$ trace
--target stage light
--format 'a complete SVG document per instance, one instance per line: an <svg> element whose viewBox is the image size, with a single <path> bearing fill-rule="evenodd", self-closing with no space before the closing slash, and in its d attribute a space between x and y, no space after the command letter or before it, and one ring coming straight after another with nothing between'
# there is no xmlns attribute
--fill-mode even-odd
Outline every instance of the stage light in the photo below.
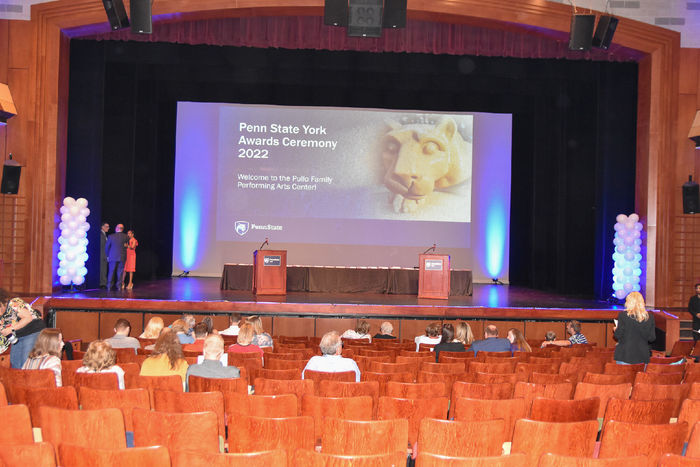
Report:
<svg viewBox="0 0 700 467"><path fill-rule="evenodd" d="M621 214L616 217L615 232L613 241L615 248L613 255L614 266L612 270L613 278L612 288L614 296L619 299L624 299L631 291L640 291L641 287L640 283L642 274L641 265L642 256L641 251L643 227L637 214L626 215Z"/></svg>
<svg viewBox="0 0 700 467"><path fill-rule="evenodd" d="M486 269L490 278L499 278L503 270L504 253L506 248L507 226L507 221L505 213L508 206L497 197L492 199L487 209L486 220L486 233L485 237L486 249Z"/></svg>
<svg viewBox="0 0 700 467"><path fill-rule="evenodd" d="M87 200L83 198L76 200L71 197L66 197L60 210L61 220L59 227L61 234L57 240L60 245L58 254L59 266L57 273L60 283L65 286L73 284L78 286L84 283L87 272L85 265L88 258L87 249L88 242L87 235L90 226L86 219L90 213Z"/></svg>
<svg viewBox="0 0 700 467"><path fill-rule="evenodd" d="M184 270L190 270L195 263L201 227L202 219L200 196L199 190L195 187L196 182L192 181L190 186L184 192L181 208L179 230L180 228L180 258Z"/></svg>

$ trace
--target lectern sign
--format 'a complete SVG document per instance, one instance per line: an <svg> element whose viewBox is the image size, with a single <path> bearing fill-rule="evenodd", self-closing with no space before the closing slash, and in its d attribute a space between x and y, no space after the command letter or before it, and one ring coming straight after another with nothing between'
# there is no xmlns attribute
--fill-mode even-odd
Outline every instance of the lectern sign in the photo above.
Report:
<svg viewBox="0 0 700 467"><path fill-rule="evenodd" d="M254 252L253 275L253 292L257 295L282 295L286 294L286 277L287 255L286 250L257 250Z"/></svg>
<svg viewBox="0 0 700 467"><path fill-rule="evenodd" d="M442 271L443 269L443 263L442 259L426 259L425 262L425 270L434 271Z"/></svg>
<svg viewBox="0 0 700 467"><path fill-rule="evenodd" d="M281 256L279 255L275 255L273 256L265 256L264 259L264 266L281 266Z"/></svg>

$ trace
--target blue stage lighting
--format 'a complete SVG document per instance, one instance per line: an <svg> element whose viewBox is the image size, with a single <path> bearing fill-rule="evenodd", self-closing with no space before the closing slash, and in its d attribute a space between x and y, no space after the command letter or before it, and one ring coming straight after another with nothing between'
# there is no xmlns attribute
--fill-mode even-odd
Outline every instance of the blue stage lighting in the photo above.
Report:
<svg viewBox="0 0 700 467"><path fill-rule="evenodd" d="M486 237L485 241L486 247L486 262L485 267L490 277L497 278L501 276L504 266L504 254L506 246L507 228L507 221L506 214L508 206L497 197L492 199L487 209L486 222Z"/></svg>
<svg viewBox="0 0 700 467"><path fill-rule="evenodd" d="M197 256L198 244L202 220L201 204L200 195L195 182L193 180L185 190L180 209L180 259L185 270L193 269Z"/></svg>

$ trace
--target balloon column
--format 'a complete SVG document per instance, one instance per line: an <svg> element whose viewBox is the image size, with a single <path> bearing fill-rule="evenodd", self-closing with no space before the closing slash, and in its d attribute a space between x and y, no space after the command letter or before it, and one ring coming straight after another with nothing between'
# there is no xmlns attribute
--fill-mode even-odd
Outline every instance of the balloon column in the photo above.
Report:
<svg viewBox="0 0 700 467"><path fill-rule="evenodd" d="M59 267L57 271L61 285L67 286L71 284L80 285L84 283L87 272L85 265L88 258L87 249L88 242L87 235L90 226L86 219L91 211L87 208L88 202L85 198L76 199L67 196L63 201L63 205L60 209L61 219L59 226L61 234L58 239L60 250L57 256L59 260Z"/></svg>
<svg viewBox="0 0 700 467"><path fill-rule="evenodd" d="M615 246L613 256L614 266L612 270L613 278L613 295L619 299L624 299L631 291L640 291L641 263L642 258L641 251L641 247L642 243L641 234L643 227L639 221L639 217L636 213L628 216L620 213L616 218L617 222L614 227L615 233L613 242Z"/></svg>

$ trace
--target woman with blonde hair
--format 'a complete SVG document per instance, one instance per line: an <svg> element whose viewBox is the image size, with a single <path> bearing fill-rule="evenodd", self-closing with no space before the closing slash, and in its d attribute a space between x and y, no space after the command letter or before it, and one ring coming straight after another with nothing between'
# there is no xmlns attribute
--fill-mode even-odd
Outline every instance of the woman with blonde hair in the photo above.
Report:
<svg viewBox="0 0 700 467"><path fill-rule="evenodd" d="M625 310L620 311L616 320L615 318L614 337L618 342L615 349L614 358L618 364L626 364L649 363L651 351L649 343L656 339L655 323L654 316L646 310L643 296L638 292L631 292L627 297L625 303Z"/></svg>
<svg viewBox="0 0 700 467"><path fill-rule="evenodd" d="M522 351L527 352L531 352L532 350L531 346L527 342L522 333L519 329L515 328L510 328L507 334L507 338L511 344L511 352Z"/></svg>
<svg viewBox="0 0 700 467"><path fill-rule="evenodd" d="M182 347L174 330L165 330L165 328L156 341L151 356L144 360L141 367L140 375L147 376L164 376L176 374L181 376L184 386L186 379L186 375L188 364L184 357Z"/></svg>
<svg viewBox="0 0 700 467"><path fill-rule="evenodd" d="M474 340L474 336L470 326L468 323L461 321L456 324L455 333L455 340L461 342L466 347L470 346Z"/></svg>
<svg viewBox="0 0 700 467"><path fill-rule="evenodd" d="M162 318L157 316L153 316L148 322L143 332L139 337L140 338L157 339L159 336L164 326L164 322Z"/></svg>
<svg viewBox="0 0 700 467"><path fill-rule="evenodd" d="M124 372L122 368L116 365L116 353L110 344L104 340L97 340L90 343L83 359L83 366L77 369L76 372L81 373L116 373L118 382L119 389L124 389Z"/></svg>
<svg viewBox="0 0 700 467"><path fill-rule="evenodd" d="M370 325L367 321L361 320L357 324L354 330L350 329L346 330L340 337L343 339L368 339L371 344L371 336L369 333Z"/></svg>
<svg viewBox="0 0 700 467"><path fill-rule="evenodd" d="M263 350L253 342L256 335L253 325L250 323L245 323L240 328L236 343L228 347L228 352L235 353L258 353L262 362L263 356Z"/></svg>
<svg viewBox="0 0 700 467"><path fill-rule="evenodd" d="M64 345L61 330L54 328L48 328L42 330L39 334L32 349L22 367L22 369L49 369L53 371L55 375L56 386L61 388L62 384L61 370L62 368L60 357Z"/></svg>
<svg viewBox="0 0 700 467"><path fill-rule="evenodd" d="M252 343L262 348L265 347L273 347L273 342L272 338L268 333L264 332L261 318L258 316L250 316L246 321L252 325L255 332L255 336L253 339Z"/></svg>

